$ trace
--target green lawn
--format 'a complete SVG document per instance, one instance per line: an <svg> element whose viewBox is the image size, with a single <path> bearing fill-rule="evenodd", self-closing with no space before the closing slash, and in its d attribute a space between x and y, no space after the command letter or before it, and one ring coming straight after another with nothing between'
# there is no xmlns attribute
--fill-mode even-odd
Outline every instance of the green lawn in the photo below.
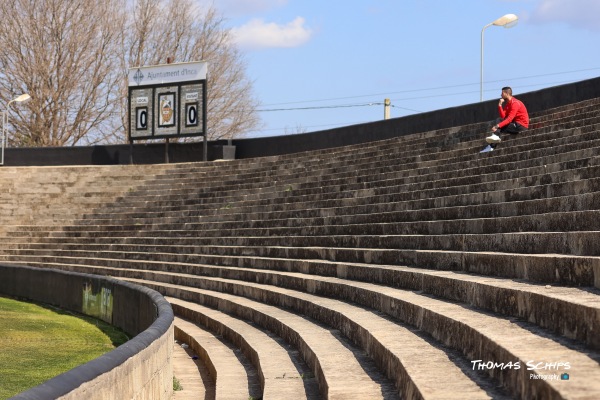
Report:
<svg viewBox="0 0 600 400"><path fill-rule="evenodd" d="M76 315L48 306L18 301L0 297L0 399L5 399L41 383L49 379L97 357L113 349L129 339L123 332L101 321L80 315Z"/></svg>

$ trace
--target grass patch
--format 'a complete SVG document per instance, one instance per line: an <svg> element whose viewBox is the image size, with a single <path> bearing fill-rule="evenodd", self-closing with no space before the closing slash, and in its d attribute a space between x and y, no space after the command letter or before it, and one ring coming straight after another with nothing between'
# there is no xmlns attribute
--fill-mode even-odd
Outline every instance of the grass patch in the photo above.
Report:
<svg viewBox="0 0 600 400"><path fill-rule="evenodd" d="M0 377L3 381L0 385L0 399L5 399L40 384L49 379L107 353L128 340L126 334L118 329L100 320L67 312L50 306L14 300L0 297Z"/></svg>
<svg viewBox="0 0 600 400"><path fill-rule="evenodd" d="M183 390L183 388L179 380L175 377L173 377L173 390L175 391L179 391Z"/></svg>

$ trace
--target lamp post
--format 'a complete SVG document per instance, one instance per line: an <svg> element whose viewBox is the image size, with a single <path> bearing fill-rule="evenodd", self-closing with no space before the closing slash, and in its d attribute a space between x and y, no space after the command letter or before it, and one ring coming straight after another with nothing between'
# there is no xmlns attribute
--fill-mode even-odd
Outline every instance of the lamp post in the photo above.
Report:
<svg viewBox="0 0 600 400"><path fill-rule="evenodd" d="M480 101L483 101L483 74L484 52L484 33L485 29L492 25L497 26L502 26L505 28L511 28L515 26L518 21L518 17L514 14L507 14L484 26L481 32L481 56L480 79Z"/></svg>
<svg viewBox="0 0 600 400"><path fill-rule="evenodd" d="M0 165L4 165L4 152L6 145L7 138L8 122L8 114L10 106L13 102L22 102L30 99L32 97L28 94L23 94L9 101L7 105L6 109L3 113L3 123L1 150Z"/></svg>

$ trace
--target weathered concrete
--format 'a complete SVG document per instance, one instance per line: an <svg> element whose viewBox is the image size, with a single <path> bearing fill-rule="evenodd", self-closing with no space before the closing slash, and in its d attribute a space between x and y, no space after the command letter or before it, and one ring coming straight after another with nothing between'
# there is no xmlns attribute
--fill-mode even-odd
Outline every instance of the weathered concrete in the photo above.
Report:
<svg viewBox="0 0 600 400"><path fill-rule="evenodd" d="M296 350L318 380L321 394L357 397L447 398L450 392L472 398L595 398L600 391L597 385L579 383L598 381L600 311L600 222L599 99L532 113L531 128L523 134L508 138L491 154L479 154L488 123L482 122L434 130L365 144L252 160L235 160L225 164L181 164L139 176L140 182L127 190L130 180L115 169L113 189L88 190L79 185L75 167L59 185L48 185L56 171L23 181L0 173L0 180L24 201L42 205L24 213L9 196L0 195L3 229L0 239L0 260L108 275L137 280L177 298L177 313L204 322L223 335L252 362L267 394L269 370L254 339L230 317L245 319L277 335ZM572 382L534 380L524 365L531 360L571 363ZM473 369L472 361L521 364L521 368ZM111 186L111 169L106 169L102 179L92 180L100 186ZM341 362L355 372L345 377L334 370ZM193 327L188 325L179 334L191 338ZM43 198L49 199L50 208L43 208ZM212 312L220 318L205 319ZM364 384L352 385L352 378Z"/></svg>
<svg viewBox="0 0 600 400"><path fill-rule="evenodd" d="M31 400L38 399L115 399L128 398L151 399L170 399L173 390L172 373L173 314L170 305L157 293L142 287L104 277L44 269L5 265L0 265L0 293L9 296L15 296L54 305L74 312L85 313L82 304L84 283L97 288L107 288L113 295L113 304L112 323L135 337L116 349L98 358L49 380L42 384L13 397L15 399Z"/></svg>
<svg viewBox="0 0 600 400"><path fill-rule="evenodd" d="M174 390L173 398L175 400L215 399L215 391L214 382L210 381L210 376L208 370L204 364L192 350L185 344L175 340L173 354L173 373L180 385L180 390ZM186 348L182 347L184 344Z"/></svg>
<svg viewBox="0 0 600 400"><path fill-rule="evenodd" d="M208 368L215 387L215 399L232 400L252 398L260 398L262 393L256 371L233 346L229 346L221 341L218 337L188 321L176 317L175 328L175 337L180 341L187 344L199 357Z"/></svg>
<svg viewBox="0 0 600 400"><path fill-rule="evenodd" d="M542 337L529 326L518 326L509 320L487 315L455 304L444 302L410 292L403 292L395 289L378 287L368 297L353 287L348 287L346 293L327 291L330 295L351 299L360 303L369 305L427 332L450 347L458 349L472 360L492 360L499 363L519 362L523 366L532 359L550 363L568 359L572 366L569 372L584 377L585 384L562 385L547 381L531 381L525 368L496 370L485 371L506 385L515 396L523 398L564 398L584 396L599 389L586 383L600 376L600 368L595 360L599 355L595 353L582 354L552 337ZM352 338L366 340L365 334L373 334L374 330L357 330L355 325L359 317L352 312L333 309L335 301L326 301L321 297L276 288L268 285L244 284L233 281L229 282L219 279L201 279L203 289L184 289L176 284L156 284L151 281L143 282L154 289L181 297L189 296L205 304L222 304L225 298L230 298L232 312L239 312L243 304L248 304L247 300L239 298L232 299L224 292L258 300L265 303L283 305L295 311L321 320L337 327ZM257 305L252 307L265 307Z"/></svg>
<svg viewBox="0 0 600 400"><path fill-rule="evenodd" d="M276 399L281 398L306 399L315 398L314 395L318 393L318 387L314 379L305 378L309 370L301 359L297 359L292 353L270 335L247 322L233 317L221 312L197 304L186 302L176 298L170 297L166 299L171 303L176 314L202 326L226 340L242 351L246 357L254 366L260 378L262 397Z"/></svg>
<svg viewBox="0 0 600 400"><path fill-rule="evenodd" d="M356 399L397 399L394 388L374 367L371 362L358 350L338 337L336 332L316 324L305 318L266 304L234 296L220 296L208 291L181 288L174 285L155 285L151 282L143 282L149 286L162 290L164 294L195 302L204 299L200 303L254 322L278 335L298 349L316 377L322 396L326 398L337 399L351 398Z"/></svg>

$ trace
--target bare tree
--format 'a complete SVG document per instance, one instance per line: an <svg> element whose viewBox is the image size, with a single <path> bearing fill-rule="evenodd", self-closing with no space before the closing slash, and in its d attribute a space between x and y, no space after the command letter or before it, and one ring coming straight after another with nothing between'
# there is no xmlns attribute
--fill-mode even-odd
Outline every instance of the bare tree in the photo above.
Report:
<svg viewBox="0 0 600 400"><path fill-rule="evenodd" d="M86 0L1 0L0 5L0 14L11 18L3 18L3 24L0 30L0 98L4 104L17 93L29 92L32 97L31 101L14 110L15 117L11 119L14 130L8 141L14 146L58 146L97 143L112 135L117 128L114 119L119 93L115 89L119 83L121 75L117 56L122 32L114 26L123 26L119 0L104 0L100 8L97 3Z"/></svg>
<svg viewBox="0 0 600 400"><path fill-rule="evenodd" d="M223 20L213 6L204 10L197 7L192 0L137 0L132 4L130 13L133 17L129 24L125 41L124 66L131 67L164 63L168 56L179 62L204 60L209 63L207 108L208 138L213 140L240 136L256 127L259 121L256 111L258 102L252 93L252 83L245 74L246 66L241 55L230 39L229 31L223 26ZM126 111L124 106L122 117L126 127Z"/></svg>
<svg viewBox="0 0 600 400"><path fill-rule="evenodd" d="M256 111L258 103L252 94L252 84L246 77L244 60L229 38L229 32L214 8L201 9L191 0L101 0L94 2L87 0L0 0L0 14L5 16L0 32L0 103L5 104L16 95L26 92L31 94L33 100L12 110L9 141L12 146L57 146L125 142L127 100L126 74L129 67L164 63L168 56L179 62L204 60L209 63L207 116L209 139L236 137L254 128L259 123Z"/></svg>

